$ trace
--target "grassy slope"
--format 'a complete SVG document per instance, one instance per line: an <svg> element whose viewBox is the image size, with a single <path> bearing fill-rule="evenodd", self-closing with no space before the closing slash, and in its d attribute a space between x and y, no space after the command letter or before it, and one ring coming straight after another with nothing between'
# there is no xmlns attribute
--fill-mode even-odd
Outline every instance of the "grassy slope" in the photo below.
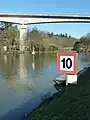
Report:
<svg viewBox="0 0 90 120"><path fill-rule="evenodd" d="M85 76L81 76L80 75L79 80L77 85L70 85L67 87L67 91L63 92L60 92L55 95L53 100L48 104L48 103L43 104L38 108L40 109L38 109L29 116L27 120L89 120L90 118L90 68L89 68L84 75Z"/></svg>
<svg viewBox="0 0 90 120"><path fill-rule="evenodd" d="M53 44L59 47L59 48L62 47L72 47L74 44L76 40L75 38L66 38L64 37L60 38L60 37L56 39L56 37L55 38L47 39L49 38L45 39L44 38L41 42L44 46L45 48L49 48L50 44Z"/></svg>

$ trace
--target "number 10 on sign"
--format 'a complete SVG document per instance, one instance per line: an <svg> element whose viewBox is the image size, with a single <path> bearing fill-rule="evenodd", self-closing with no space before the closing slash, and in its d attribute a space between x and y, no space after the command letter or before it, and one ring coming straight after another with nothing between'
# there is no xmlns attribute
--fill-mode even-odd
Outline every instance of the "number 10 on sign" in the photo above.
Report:
<svg viewBox="0 0 90 120"><path fill-rule="evenodd" d="M71 53L67 52L59 52L57 58L57 62L58 72L68 74L76 74L76 66L77 68L76 61L77 63L76 58L76 53L73 53L69 52Z"/></svg>

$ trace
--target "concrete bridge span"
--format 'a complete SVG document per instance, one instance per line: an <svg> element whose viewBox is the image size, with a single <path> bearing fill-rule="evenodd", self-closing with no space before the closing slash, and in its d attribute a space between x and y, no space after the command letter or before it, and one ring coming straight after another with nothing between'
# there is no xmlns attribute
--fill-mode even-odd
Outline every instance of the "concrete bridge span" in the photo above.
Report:
<svg viewBox="0 0 90 120"><path fill-rule="evenodd" d="M50 23L69 23L69 22L73 23L71 22L76 23L90 23L90 16L86 16L74 15L61 15L45 14L22 14L6 13L0 13L0 22L7 22L16 24L20 24L21 25L20 30L20 51L24 51L24 46L25 48L24 44L25 34L27 33L27 29L29 24L35 24Z"/></svg>
<svg viewBox="0 0 90 120"><path fill-rule="evenodd" d="M74 15L62 15L56 14L58 15L50 14L17 14L11 13L13 14L7 13L0 13L0 21L8 22L20 24L23 25L21 24L25 25L26 23L26 25L30 24L34 24L49 23L57 23L72 22L77 22L75 23L82 22L89 23L90 21L90 16L86 16Z"/></svg>

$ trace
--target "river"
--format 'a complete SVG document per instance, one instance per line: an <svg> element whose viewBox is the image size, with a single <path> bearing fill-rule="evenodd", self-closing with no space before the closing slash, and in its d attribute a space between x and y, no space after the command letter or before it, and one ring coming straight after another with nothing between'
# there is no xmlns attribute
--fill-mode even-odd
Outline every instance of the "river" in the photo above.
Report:
<svg viewBox="0 0 90 120"><path fill-rule="evenodd" d="M57 72L57 57L55 53L53 54L41 54L33 55L29 54L13 55L0 55L0 119L3 120L12 120L10 119L17 120L21 120L25 118L26 115L36 107L40 104L39 103L45 99L50 96L54 93L57 92L55 88L54 87L53 79L54 79L60 74L58 73ZM89 64L90 63L90 59L89 57L90 55L84 55L80 54L79 56L78 54L78 68L81 68Z"/></svg>

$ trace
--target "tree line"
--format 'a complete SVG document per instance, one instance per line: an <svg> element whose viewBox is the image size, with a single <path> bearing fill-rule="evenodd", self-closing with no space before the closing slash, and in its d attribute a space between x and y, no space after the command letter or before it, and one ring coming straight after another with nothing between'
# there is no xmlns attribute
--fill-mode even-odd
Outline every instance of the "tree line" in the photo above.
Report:
<svg viewBox="0 0 90 120"><path fill-rule="evenodd" d="M32 30L27 32L27 37L25 41L25 50L30 51L32 51L33 46L35 47L35 51L40 52L38 51L52 50L50 51L58 50L58 46L59 46L58 43L59 43L61 47L70 46L68 45L73 45L72 39L74 39L71 36L66 33L64 35L63 33L59 34L54 34L53 32L49 33L51 32L46 32L38 30L37 27L34 27ZM0 29L0 45L1 51L3 47L5 44L8 48L8 51L15 50L19 51L19 43L20 45L19 40L20 38L19 37L20 35L19 30L17 25L13 25L12 23L1 22L0 25L1 26ZM46 48L48 45L48 43L51 44L49 43L53 43L53 42L55 43L52 45L49 45L49 46L50 47ZM56 45L54 45L54 44L58 44Z"/></svg>
<svg viewBox="0 0 90 120"><path fill-rule="evenodd" d="M84 51L90 51L90 33L85 34L87 35L81 37L78 41L76 41L74 45L74 49L81 52Z"/></svg>

